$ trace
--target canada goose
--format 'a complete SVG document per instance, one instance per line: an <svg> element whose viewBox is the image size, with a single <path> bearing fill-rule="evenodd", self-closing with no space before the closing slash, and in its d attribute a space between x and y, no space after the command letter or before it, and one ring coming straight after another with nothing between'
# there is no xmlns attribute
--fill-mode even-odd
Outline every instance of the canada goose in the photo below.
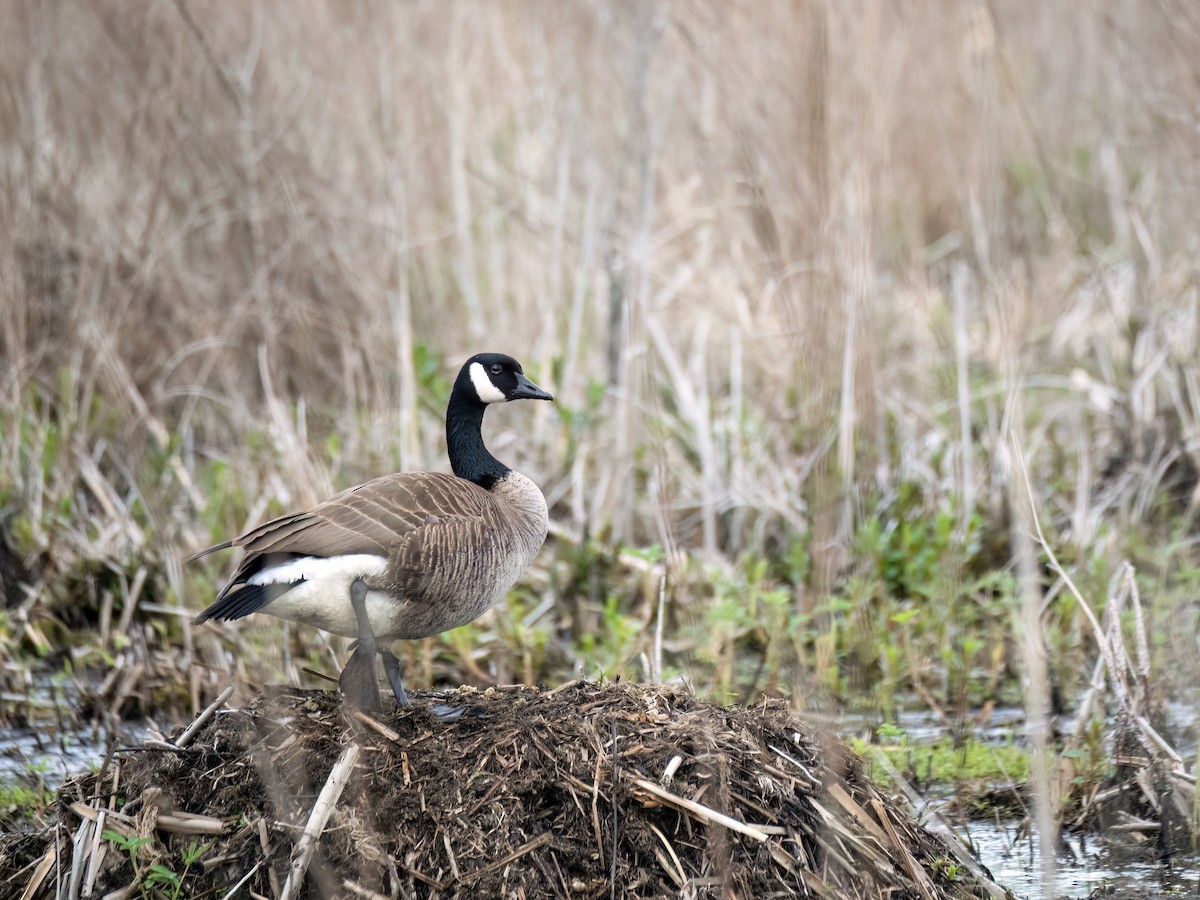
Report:
<svg viewBox="0 0 1200 900"><path fill-rule="evenodd" d="M195 555L193 559L231 546L244 549L244 558L230 581L194 622L235 619L260 611L359 640L338 681L347 701L364 709L381 707L374 665L376 640L415 639L443 632L472 621L501 598L534 558L547 535L548 513L544 496L534 482L495 459L484 445L480 427L488 404L520 399L553 400L553 396L529 381L518 361L504 354L484 353L471 357L460 370L451 393L446 416L446 441L453 475L425 472L386 475L346 490L307 511L285 515ZM385 647L378 649L398 704L408 706L396 657Z"/></svg>

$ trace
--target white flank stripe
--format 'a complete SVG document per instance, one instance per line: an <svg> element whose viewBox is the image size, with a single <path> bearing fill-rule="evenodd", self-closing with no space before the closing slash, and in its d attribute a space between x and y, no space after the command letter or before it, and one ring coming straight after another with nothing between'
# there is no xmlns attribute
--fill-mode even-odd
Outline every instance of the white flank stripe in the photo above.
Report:
<svg viewBox="0 0 1200 900"><path fill-rule="evenodd" d="M485 403L505 402L507 398L502 391L494 385L483 368L482 364L475 362L470 365L470 378L480 400Z"/></svg>
<svg viewBox="0 0 1200 900"><path fill-rule="evenodd" d="M386 567L386 558L372 554L347 554L331 557L304 557L258 571L247 582L252 585L279 584L293 584L301 580L314 581L344 581L348 583L358 577L382 575Z"/></svg>

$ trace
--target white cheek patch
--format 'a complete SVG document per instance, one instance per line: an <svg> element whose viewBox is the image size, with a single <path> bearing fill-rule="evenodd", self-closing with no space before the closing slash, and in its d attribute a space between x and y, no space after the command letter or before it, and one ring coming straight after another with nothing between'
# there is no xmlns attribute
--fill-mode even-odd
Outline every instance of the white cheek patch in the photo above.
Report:
<svg viewBox="0 0 1200 900"><path fill-rule="evenodd" d="M471 381L480 400L485 403L492 403L505 402L507 399L503 392L494 385L483 368L482 364L475 362L470 365L470 375Z"/></svg>

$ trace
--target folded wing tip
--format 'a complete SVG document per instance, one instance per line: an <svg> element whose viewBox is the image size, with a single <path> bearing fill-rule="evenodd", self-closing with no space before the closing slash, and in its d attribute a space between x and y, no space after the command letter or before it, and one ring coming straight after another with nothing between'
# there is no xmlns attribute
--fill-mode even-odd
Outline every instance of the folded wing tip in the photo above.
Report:
<svg viewBox="0 0 1200 900"><path fill-rule="evenodd" d="M222 550L231 548L234 544L233 540L228 540L201 550L187 557L186 562L190 563L215 552Z"/></svg>

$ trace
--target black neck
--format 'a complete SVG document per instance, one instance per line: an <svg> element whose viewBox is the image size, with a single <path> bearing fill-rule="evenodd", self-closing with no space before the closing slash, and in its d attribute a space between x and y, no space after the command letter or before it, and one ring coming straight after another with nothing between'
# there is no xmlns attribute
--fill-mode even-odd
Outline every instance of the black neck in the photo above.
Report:
<svg viewBox="0 0 1200 900"><path fill-rule="evenodd" d="M446 421L446 433L448 454L454 474L490 490L493 485L511 471L488 451L483 442L481 428L486 405L456 386L448 406Z"/></svg>

